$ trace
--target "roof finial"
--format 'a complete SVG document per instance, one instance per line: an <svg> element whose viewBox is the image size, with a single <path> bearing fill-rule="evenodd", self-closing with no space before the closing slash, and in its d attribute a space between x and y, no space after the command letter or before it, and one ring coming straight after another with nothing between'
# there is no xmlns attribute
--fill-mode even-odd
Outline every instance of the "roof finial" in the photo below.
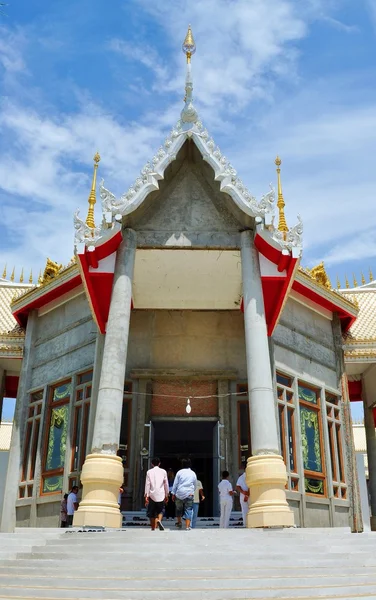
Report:
<svg viewBox="0 0 376 600"><path fill-rule="evenodd" d="M363 271L361 274L361 279L362 285L365 285L366 284L366 280Z"/></svg>
<svg viewBox="0 0 376 600"><path fill-rule="evenodd" d="M33 282L33 277L32 270L31 268L29 279L29 283L32 284Z"/></svg>
<svg viewBox="0 0 376 600"><path fill-rule="evenodd" d="M337 289L341 289L341 285L340 280L337 274Z"/></svg>
<svg viewBox="0 0 376 600"><path fill-rule="evenodd" d="M348 290L350 287L349 282L347 276L345 276L345 285Z"/></svg>
<svg viewBox="0 0 376 600"><path fill-rule="evenodd" d="M10 279L10 281L14 282L15 276L15 267L13 267L12 273Z"/></svg>
<svg viewBox="0 0 376 600"><path fill-rule="evenodd" d="M282 189L280 173L281 171L280 166L282 161L278 155L275 160L275 163L277 167L276 172L277 170L278 188L278 197L277 206L279 210L279 215L278 230L284 233L284 238L288 231L288 227L286 222L284 210L285 204L283 196Z"/></svg>
<svg viewBox="0 0 376 600"><path fill-rule="evenodd" d="M370 281L371 283L374 279L373 274L371 268L369 268L369 275Z"/></svg>
<svg viewBox="0 0 376 600"><path fill-rule="evenodd" d="M191 63L191 57L196 51L196 47L192 32L191 25L190 26L189 24L188 29L186 36L182 45L182 49L183 51L186 55L187 59L187 63Z"/></svg>
<svg viewBox="0 0 376 600"><path fill-rule="evenodd" d="M6 279L7 273L7 264L5 264L2 276L3 279Z"/></svg>
<svg viewBox="0 0 376 600"><path fill-rule="evenodd" d="M95 228L94 215L94 206L96 202L96 179L98 164L100 161L100 156L98 151L93 158L94 162L94 168L92 181L92 185L88 201L89 205L88 214L86 220L86 224L91 228Z"/></svg>
<svg viewBox="0 0 376 600"><path fill-rule="evenodd" d="M184 99L185 105L181 113L181 122L190 124L196 122L198 118L197 112L193 105L193 84L191 70L191 56L196 52L196 48L190 24L189 26L187 34L182 45L182 51L186 54L187 60L186 82L185 87L185 97Z"/></svg>
<svg viewBox="0 0 376 600"><path fill-rule="evenodd" d="M353 276L353 281L354 287L358 287L358 284L354 273Z"/></svg>
<svg viewBox="0 0 376 600"><path fill-rule="evenodd" d="M42 271L41 268L39 273L38 280L38 284L42 284L43 282Z"/></svg>
<svg viewBox="0 0 376 600"><path fill-rule="evenodd" d="M20 278L20 283L23 283L24 279L24 269L23 266L21 271Z"/></svg>

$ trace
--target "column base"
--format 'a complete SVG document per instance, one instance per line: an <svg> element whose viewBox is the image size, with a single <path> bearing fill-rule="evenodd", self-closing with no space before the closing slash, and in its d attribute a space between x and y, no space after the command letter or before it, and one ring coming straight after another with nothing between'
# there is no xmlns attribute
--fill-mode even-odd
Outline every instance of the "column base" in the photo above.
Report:
<svg viewBox="0 0 376 600"><path fill-rule="evenodd" d="M123 480L123 470L121 458L115 455L99 454L91 454L86 457L81 476L83 487L82 499L77 510L74 515L73 526L101 526L109 528L119 528L122 524L122 517L119 509L118 500L119 489Z"/></svg>
<svg viewBox="0 0 376 600"><path fill-rule="evenodd" d="M250 508L248 513L246 526L249 528L272 527L290 527L294 526L294 515L287 502L285 486L287 479L286 468L281 455L258 455L247 459L246 478L247 484L250 490Z"/></svg>
<svg viewBox="0 0 376 600"><path fill-rule="evenodd" d="M376 516L372 516L371 515L370 520L371 531L376 531Z"/></svg>

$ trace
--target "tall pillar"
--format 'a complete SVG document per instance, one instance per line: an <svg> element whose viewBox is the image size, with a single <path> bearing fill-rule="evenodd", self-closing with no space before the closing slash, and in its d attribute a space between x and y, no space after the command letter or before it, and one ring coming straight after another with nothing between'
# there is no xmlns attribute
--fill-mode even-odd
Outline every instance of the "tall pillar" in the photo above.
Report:
<svg viewBox="0 0 376 600"><path fill-rule="evenodd" d="M287 503L285 488L287 480L286 468L279 450L275 403L271 372L267 331L258 254L249 231L243 231L241 235L241 250L244 314L248 386L249 394L252 455L247 461L246 480L250 490L250 508L247 518L247 527L288 527L294 525L294 516Z"/></svg>
<svg viewBox="0 0 376 600"><path fill-rule="evenodd" d="M375 425L372 408L369 407L365 398L364 403L364 421L366 440L368 462L369 482L368 491L369 491L371 510L371 530L376 532L376 434Z"/></svg>
<svg viewBox="0 0 376 600"><path fill-rule="evenodd" d="M73 526L94 526L121 527L121 516L118 506L118 492L123 480L123 470L121 458L117 456L121 425L122 411L131 308L133 272L136 248L136 234L132 229L125 229L123 240L117 252L113 287L103 355L101 374L98 393L97 404L91 453L87 456L82 470L83 496L78 510L74 516Z"/></svg>

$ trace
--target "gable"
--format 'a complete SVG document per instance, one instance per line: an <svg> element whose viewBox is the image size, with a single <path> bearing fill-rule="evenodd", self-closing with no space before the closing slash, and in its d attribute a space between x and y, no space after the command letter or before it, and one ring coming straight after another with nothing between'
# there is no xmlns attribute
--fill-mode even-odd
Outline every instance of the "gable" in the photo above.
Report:
<svg viewBox="0 0 376 600"><path fill-rule="evenodd" d="M138 233L138 246L161 246L230 247L239 248L239 231L243 225L235 213L233 203L226 193L220 192L219 186L214 180L214 172L209 168L205 169L201 158L192 149L183 147L177 164L166 175L165 181L161 185L159 191L150 195L146 201L142 211L137 211L132 217L132 223L127 226L132 226Z"/></svg>

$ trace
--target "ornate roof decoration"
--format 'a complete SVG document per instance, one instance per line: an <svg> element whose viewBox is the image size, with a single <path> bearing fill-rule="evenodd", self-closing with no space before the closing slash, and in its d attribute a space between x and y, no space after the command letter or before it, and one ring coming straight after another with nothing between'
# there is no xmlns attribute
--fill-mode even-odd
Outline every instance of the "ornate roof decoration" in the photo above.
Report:
<svg viewBox="0 0 376 600"><path fill-rule="evenodd" d="M86 220L87 226L91 228L95 228L94 213L94 207L96 203L96 180L98 165L100 161L100 156L98 151L93 158L94 162L93 176L92 181L91 191L90 192L88 201L89 205L88 214Z"/></svg>
<svg viewBox="0 0 376 600"><path fill-rule="evenodd" d="M308 281L315 285L319 290L325 291L325 297L332 300L337 304L339 300L345 306L347 305L348 308L353 311L357 309L358 306L354 299L331 287L329 277L326 275L329 286L325 282L325 278L318 275L316 270L315 275L311 273L320 267L319 273L321 270L321 266L324 263L320 263L317 267L310 269L299 266L298 274Z"/></svg>
<svg viewBox="0 0 376 600"><path fill-rule="evenodd" d="M89 248L94 246L109 235L107 229L113 227L116 221L121 221L123 217L135 211L150 193L159 189L159 181L163 179L166 168L175 160L179 151L188 138L195 143L203 158L213 168L215 180L219 182L221 191L226 192L244 213L254 218L258 218L265 228L270 231L270 235L279 246L290 251L294 247L301 251L303 226L300 217L296 226L290 229L286 226L281 230L274 228L273 221L275 193L273 187L258 201L248 190L231 164L223 154L202 123L193 104L193 83L191 67L191 58L196 50L196 46L190 26L182 47L187 58L184 105L180 118L154 156L143 168L139 176L127 191L119 199L105 187L103 179L100 184L100 194L102 206L103 218L101 227L95 227L93 221L79 219L79 211L76 211L74 218L75 234L75 244L84 244ZM280 215L282 219L283 210L282 206Z"/></svg>
<svg viewBox="0 0 376 600"><path fill-rule="evenodd" d="M63 266L61 263L60 265L49 258L47 258L47 260L43 275L42 282L40 283L46 283L56 278L63 268Z"/></svg>
<svg viewBox="0 0 376 600"><path fill-rule="evenodd" d="M285 204L283 196L280 173L281 173L280 166L282 162L279 156L276 156L275 163L277 167L276 172L277 170L278 192L278 197L277 206L279 210L279 215L278 230L286 234L289 230L287 224L284 211Z"/></svg>
<svg viewBox="0 0 376 600"><path fill-rule="evenodd" d="M333 289L331 284L330 279L326 272L324 265L323 261L311 269L306 270L310 273L311 277L315 279L318 283L331 290Z"/></svg>

